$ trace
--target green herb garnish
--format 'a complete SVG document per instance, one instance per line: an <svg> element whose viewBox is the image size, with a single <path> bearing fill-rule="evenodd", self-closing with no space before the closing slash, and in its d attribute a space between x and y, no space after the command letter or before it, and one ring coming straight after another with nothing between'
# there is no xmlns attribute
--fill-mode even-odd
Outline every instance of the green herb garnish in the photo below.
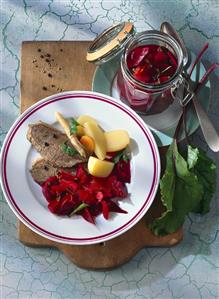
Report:
<svg viewBox="0 0 219 299"><path fill-rule="evenodd" d="M77 133L77 126L80 124L73 118L71 118L70 129L70 134L73 135Z"/></svg>
<svg viewBox="0 0 219 299"><path fill-rule="evenodd" d="M71 156L73 156L77 154L78 153L77 150L72 147L68 146L66 141L65 143L64 143L61 145L62 151Z"/></svg>
<svg viewBox="0 0 219 299"><path fill-rule="evenodd" d="M85 203L81 203L78 207L73 210L69 215L69 217L73 216L73 215L82 210L88 207L89 205Z"/></svg>
<svg viewBox="0 0 219 299"><path fill-rule="evenodd" d="M116 156L114 156L113 161L114 163L118 163L120 159L122 159L126 162L128 162L130 159L127 153L126 154L126 149L123 150L119 152L118 152Z"/></svg>

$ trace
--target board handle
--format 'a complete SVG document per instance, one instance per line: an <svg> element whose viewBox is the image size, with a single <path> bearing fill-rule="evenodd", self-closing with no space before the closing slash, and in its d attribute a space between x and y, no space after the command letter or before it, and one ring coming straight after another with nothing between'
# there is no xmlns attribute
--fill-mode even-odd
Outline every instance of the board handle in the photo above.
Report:
<svg viewBox="0 0 219 299"><path fill-rule="evenodd" d="M19 240L27 246L36 247L54 247L63 252L68 259L76 265L82 268L96 270L112 269L121 265L127 262L140 251L143 247L167 247L174 246L182 240L183 236L183 231L181 228L178 232L162 237L157 237L153 235L150 229L146 226L144 218L132 228L125 233L111 240L91 245L68 245L52 241L41 236L32 231L21 222L19 224Z"/></svg>

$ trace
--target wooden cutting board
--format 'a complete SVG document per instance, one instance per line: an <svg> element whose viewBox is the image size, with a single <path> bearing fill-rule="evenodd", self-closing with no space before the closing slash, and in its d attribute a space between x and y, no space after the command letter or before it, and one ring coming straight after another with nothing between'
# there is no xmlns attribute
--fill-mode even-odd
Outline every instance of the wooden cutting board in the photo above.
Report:
<svg viewBox="0 0 219 299"><path fill-rule="evenodd" d="M37 101L50 95L64 91L75 90L91 90L91 84L95 66L87 62L85 58L89 42L85 41L47 41L45 42L23 42L21 50L21 80L20 87L21 113ZM182 228L176 233L161 237L157 237L153 235L146 225L155 217L159 216L162 211L162 206L160 200L159 190L157 195L150 209L140 222L128 231L120 236L109 241L103 243L92 245L66 245L49 240L35 233L19 221L18 230L19 240L27 246L40 247L48 246L57 248L63 252L70 260L78 266L89 269L107 269L116 267L130 260L138 251L144 247L151 247L155 246L164 247L169 247L175 245L182 240L183 236ZM161 164L162 172L165 165L165 159L166 147L160 148Z"/></svg>

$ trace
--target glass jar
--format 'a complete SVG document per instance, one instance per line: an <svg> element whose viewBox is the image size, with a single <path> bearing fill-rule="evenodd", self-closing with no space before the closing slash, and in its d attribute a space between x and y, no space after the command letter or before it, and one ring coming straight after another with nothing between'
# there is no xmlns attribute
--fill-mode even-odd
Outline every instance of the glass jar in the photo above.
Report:
<svg viewBox="0 0 219 299"><path fill-rule="evenodd" d="M130 23L124 23L111 27L98 36L88 50L87 60L98 64L109 63L115 58L119 63L117 78L117 88L121 100L127 104L133 109L140 114L155 114L163 111L171 105L175 98L175 91L182 79L183 67L183 52L178 42L171 36L159 31L146 31L135 34L134 26ZM159 65L159 58L156 62L154 57L162 57L162 55L170 58ZM136 74L141 72L145 75L136 76ZM172 66L167 64L174 61ZM133 57L136 57L132 60L129 60ZM173 68L170 73L171 66ZM167 75L169 69L169 77ZM148 73L152 74L148 77Z"/></svg>

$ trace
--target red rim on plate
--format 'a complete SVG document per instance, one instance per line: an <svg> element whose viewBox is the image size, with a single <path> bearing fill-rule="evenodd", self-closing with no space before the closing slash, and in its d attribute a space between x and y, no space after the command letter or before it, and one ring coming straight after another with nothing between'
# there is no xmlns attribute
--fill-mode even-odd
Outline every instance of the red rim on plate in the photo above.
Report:
<svg viewBox="0 0 219 299"><path fill-rule="evenodd" d="M158 149L153 136L145 124L135 112L127 106L113 100L113 98L94 92L87 92L76 91L72 92L66 92L48 97L38 102L25 111L12 126L7 135L2 148L1 157L1 180L3 191L9 205L17 217L32 230L41 235L55 241L70 244L79 244L81 245L99 243L113 238L123 233L129 229L140 220L149 208L153 201L154 197L155 197L159 182L160 170L160 159ZM138 211L131 219L122 226L114 230L109 233L89 238L72 238L55 234L36 224L24 214L18 205L15 198L12 196L11 187L12 182L8 181L7 172L7 163L8 153L12 140L23 123L33 114L38 110L57 101L68 100L74 101L74 99L79 99L83 100L85 98L91 100L101 101L114 106L121 110L134 120L143 133L148 143L149 143L153 158L154 171L153 176L153 180L147 197Z"/></svg>

